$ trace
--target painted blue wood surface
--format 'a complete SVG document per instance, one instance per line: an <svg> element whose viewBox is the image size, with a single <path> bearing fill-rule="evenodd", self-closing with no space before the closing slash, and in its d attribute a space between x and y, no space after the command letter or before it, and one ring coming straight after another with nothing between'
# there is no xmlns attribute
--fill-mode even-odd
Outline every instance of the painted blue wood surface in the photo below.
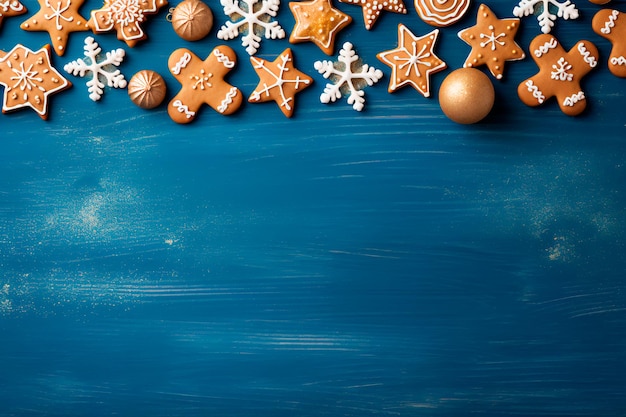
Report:
<svg viewBox="0 0 626 417"><path fill-rule="evenodd" d="M353 24L339 35L338 45L349 39L365 62L385 71L384 80L366 90L366 110L358 114L345 103L319 104L325 80L314 71L313 62L327 58L312 44L290 45L287 41L263 41L258 56L271 59L291 45L299 69L314 77L316 83L298 96L294 119L285 119L274 103L244 105L238 114L225 118L207 107L191 125L175 125L162 107L152 112L135 108L124 91L107 89L101 103L90 102L83 79L67 76L75 84L70 91L53 96L49 122L42 122L32 110L0 116L0 416L453 416L626 416L626 279L625 275L626 81L612 77L604 65L611 45L590 30L590 21L598 6L579 0L580 20L557 22L555 33L568 49L579 39L591 39L600 48L602 64L583 81L590 105L582 117L565 117L553 101L536 110L522 105L516 94L517 84L537 71L531 59L507 64L504 81L496 82L497 108L483 124L459 126L444 118L435 98L426 99L410 88L387 94L389 69L375 58L376 53L395 47L400 21L419 36L433 29L419 20L411 4L409 15L384 14L371 32L364 31L360 7L335 5L355 18ZM167 57L177 47L188 47L201 57L223 42L215 38L216 28L226 20L217 1L210 1L217 25L206 40L190 44L175 36L163 12L147 23L149 40L130 50L121 69L128 78L139 69L155 69L166 78L171 98L180 88L167 69ZM433 97L446 74L462 65L470 49L455 33L474 24L477 2L462 23L441 30L438 54L450 68L432 77ZM36 1L24 0L30 14L6 19L0 31L0 49L8 50L18 42L35 49L50 41L47 34L20 32L19 24L38 9ZM228 41L240 60L229 80L249 96L258 81L238 40ZM83 33L72 34L65 57L52 57L56 67L82 56ZM524 18L518 42L525 48L540 29L533 17ZM515 2L487 2L499 17L509 17ZM294 19L284 3L277 19L290 33ZM104 50L125 46L112 35L96 37ZM81 10L84 15L101 4L88 0ZM624 9L623 1L609 4Z"/></svg>

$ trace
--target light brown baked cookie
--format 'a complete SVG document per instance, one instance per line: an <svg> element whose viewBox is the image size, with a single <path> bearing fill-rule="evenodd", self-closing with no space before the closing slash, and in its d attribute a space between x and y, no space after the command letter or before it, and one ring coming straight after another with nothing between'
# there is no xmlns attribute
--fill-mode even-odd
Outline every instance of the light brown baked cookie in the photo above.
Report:
<svg viewBox="0 0 626 417"><path fill-rule="evenodd" d="M199 0L185 0L176 6L171 15L171 21L175 33L183 39L189 41L196 41L201 39L208 35L213 25L213 15L211 9L203 2Z"/></svg>
<svg viewBox="0 0 626 417"><path fill-rule="evenodd" d="M0 54L0 85L4 85L4 92L2 108L3 113L28 107L36 111L42 119L47 120L48 114L49 96L70 87L72 84L66 79L50 64L50 46L46 45L38 50L34 51L18 43L10 52Z"/></svg>
<svg viewBox="0 0 626 417"><path fill-rule="evenodd" d="M227 46L219 46L214 48L210 55L203 61L187 48L176 49L169 57L168 64L171 73L182 85L180 92L171 100L168 106L168 113L173 120L178 123L188 123L194 120L198 111L203 104L207 104L221 114L228 115L238 110L242 102L242 94L237 88L224 81L226 74L232 70L236 63L236 56L233 50Z"/></svg>
<svg viewBox="0 0 626 417"><path fill-rule="evenodd" d="M157 72L150 70L141 70L132 76L127 87L128 94L132 102L141 108L150 109L157 107L162 103L165 97L167 88L164 79Z"/></svg>
<svg viewBox="0 0 626 417"><path fill-rule="evenodd" d="M334 51L334 45L336 34L352 22L352 17L344 13L333 7L330 0L311 0L313 1L292 2L288 4L293 14L296 21L294 28L288 41L293 44L309 41L315 43L326 55L333 55Z"/></svg>
<svg viewBox="0 0 626 417"><path fill-rule="evenodd" d="M444 27L452 25L461 19L469 9L470 4L470 0L414 0L416 10L420 18L425 22L430 25L438 27Z"/></svg>
<svg viewBox="0 0 626 417"><path fill-rule="evenodd" d="M590 2L598 5L602 5L606 4L610 2L610 0L589 0Z"/></svg>
<svg viewBox="0 0 626 417"><path fill-rule="evenodd" d="M530 106L538 106L552 97L556 98L561 109L566 114L572 116L580 114L586 108L586 97L580 85L582 78L596 66L598 61L598 50L594 44L585 40L578 41L567 53L555 37L549 34L543 34L538 36L531 42L529 50L540 70L537 74L519 84L518 89L518 95L523 102Z"/></svg>
<svg viewBox="0 0 626 417"><path fill-rule="evenodd" d="M616 10L604 9L596 13L592 21L592 27L595 33L609 40L612 44L612 49L608 61L608 67L611 73L619 77L626 77L626 14L620 12Z"/></svg>
<svg viewBox="0 0 626 417"><path fill-rule="evenodd" d="M376 0L339 0L341 3L354 4L362 7L363 16L366 30L370 30L374 26L382 11L384 11L402 14L406 14L407 10L403 1L404 0L382 0L384 1Z"/></svg>
<svg viewBox="0 0 626 417"><path fill-rule="evenodd" d="M5 17L9 17L21 15L27 12L27 8L18 0L5 0L0 2L0 28L2 25L3 20Z"/></svg>

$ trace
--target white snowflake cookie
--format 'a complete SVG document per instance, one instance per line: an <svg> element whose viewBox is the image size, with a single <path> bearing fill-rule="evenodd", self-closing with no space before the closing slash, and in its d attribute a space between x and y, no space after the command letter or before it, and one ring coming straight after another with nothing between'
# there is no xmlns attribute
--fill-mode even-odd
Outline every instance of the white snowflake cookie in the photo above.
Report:
<svg viewBox="0 0 626 417"><path fill-rule="evenodd" d="M315 69L327 79L331 79L334 83L327 83L320 97L320 101L325 104L336 101L342 97L342 89L346 88L349 92L347 102L357 111L362 111L364 107L365 101L363 88L367 85L371 86L380 80L383 76L382 71L370 66L366 64L358 65L360 59L354 50L353 45L349 42L345 42L339 53L338 62L334 63L328 60L320 61L316 61L314 64Z"/></svg>
<svg viewBox="0 0 626 417"><path fill-rule="evenodd" d="M69 73L76 76L85 77L88 73L91 74L91 79L87 81L87 85L90 99L94 101L99 101L104 92L105 82L107 86L117 88L126 88L127 82L119 69L113 69L112 66L116 67L120 65L125 55L125 51L120 48L106 53L106 59L102 60L98 60L98 56L101 51L99 45L92 36L85 39L84 52L85 60L80 58L65 65L64 70Z"/></svg>
<svg viewBox="0 0 626 417"><path fill-rule="evenodd" d="M562 18L565 20L578 18L579 13L575 5L570 0L566 0L562 2L558 0L520 0L518 5L513 9L513 13L516 17L521 18L533 14L538 13L537 19L543 33L549 33L554 25L554 21L558 18Z"/></svg>
<svg viewBox="0 0 626 417"><path fill-rule="evenodd" d="M278 22L271 18L276 17L280 4L280 0L221 0L220 2L226 15L230 17L232 21L227 21L220 29L217 34L218 39L229 40L236 38L242 32L242 43L249 55L254 55L260 46L261 38L261 33L267 39L283 39L285 36L285 32Z"/></svg>

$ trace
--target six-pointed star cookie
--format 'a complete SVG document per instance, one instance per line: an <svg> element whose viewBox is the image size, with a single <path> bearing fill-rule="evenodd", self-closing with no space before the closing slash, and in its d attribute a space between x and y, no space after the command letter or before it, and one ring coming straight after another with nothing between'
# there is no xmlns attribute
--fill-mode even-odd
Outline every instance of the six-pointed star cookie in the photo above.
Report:
<svg viewBox="0 0 626 417"><path fill-rule="evenodd" d="M207 104L220 113L226 115L235 112L240 106L242 102L242 94L238 89L224 81L224 77L236 65L236 56L233 50L227 46L217 46L204 61L184 47L174 51L169 57L168 64L170 71L182 86L181 90L170 102L168 106L168 113L173 120L178 123L188 123L194 120L197 112L203 104Z"/></svg>
<svg viewBox="0 0 626 417"><path fill-rule="evenodd" d="M604 9L597 12L593 19L592 24L593 30L599 35L609 40L612 44L612 49L608 61L608 67L611 73L619 77L626 77L626 15L616 10Z"/></svg>
<svg viewBox="0 0 626 417"><path fill-rule="evenodd" d="M145 39L146 35L140 25L145 21L147 15L156 14L160 9L168 4L167 0L105 0L104 4L102 8L91 12L91 17L88 23L94 34L98 34L116 30L118 39L124 41L129 47L133 47L140 41Z"/></svg>
<svg viewBox="0 0 626 417"><path fill-rule="evenodd" d="M33 51L25 46L18 44L9 53L0 53L0 85L4 86L4 93L2 111L4 113L26 107L30 107L38 113L43 120L47 119L48 113L48 96L70 87L71 83L62 76L50 63L50 46L46 45L37 51Z"/></svg>
<svg viewBox="0 0 626 417"><path fill-rule="evenodd" d="M398 25L398 48L382 52L377 55L378 59L392 68L392 73L388 89L389 93L409 84L426 97L430 96L429 82L431 74L441 71L447 67L446 63L437 57L434 53L434 48L439 32L438 28L421 37L417 37L410 32L403 24Z"/></svg>
<svg viewBox="0 0 626 417"><path fill-rule="evenodd" d="M406 14L407 10L404 4L403 0L381 0L383 1L375 0L340 0L340 2L344 3L357 5L362 7L365 27L368 31L373 27L383 10L385 11L402 14Z"/></svg>
<svg viewBox="0 0 626 417"><path fill-rule="evenodd" d="M0 27L4 17L10 17L20 15L26 13L27 11L26 7L18 0L0 0Z"/></svg>
<svg viewBox="0 0 626 417"><path fill-rule="evenodd" d="M472 47L472 50L464 63L464 67L476 67L482 65L487 65L492 75L499 79L503 76L504 65L505 61L512 61L524 59L525 55L520 46L515 42L514 38L519 28L519 18L500 19L485 5L481 3L477 16L477 22L475 26L466 29L459 32L458 36Z"/></svg>
<svg viewBox="0 0 626 417"><path fill-rule="evenodd" d="M294 110L295 95L311 85L312 78L301 72L294 67L293 57L291 50L287 48L272 63L259 58L251 57L250 60L256 72L260 79L259 83L249 98L249 102L258 102L275 101L279 106L286 117L291 117Z"/></svg>
<svg viewBox="0 0 626 417"><path fill-rule="evenodd" d="M533 39L529 49L540 70L537 74L519 84L518 89L518 95L523 102L530 106L537 106L555 96L561 109L566 114L572 116L580 114L586 108L586 97L580 86L581 79L597 65L598 51L594 44L585 40L580 41L567 53L554 36L547 34L542 34Z"/></svg>
<svg viewBox="0 0 626 417"><path fill-rule="evenodd" d="M288 4L294 16L296 23L289 39L292 44L308 41L315 43L325 54L332 55L334 51L334 43L336 34L352 22L352 17L332 7L331 0L311 0L313 1L293 2Z"/></svg>
<svg viewBox="0 0 626 417"><path fill-rule="evenodd" d="M86 23L88 21L80 15L78 10L85 0L38 0L40 5L40 10L33 16L21 24L21 28L26 31L47 31L50 35L54 51L57 55L62 56L65 52L68 37L70 32L85 31L89 30Z"/></svg>

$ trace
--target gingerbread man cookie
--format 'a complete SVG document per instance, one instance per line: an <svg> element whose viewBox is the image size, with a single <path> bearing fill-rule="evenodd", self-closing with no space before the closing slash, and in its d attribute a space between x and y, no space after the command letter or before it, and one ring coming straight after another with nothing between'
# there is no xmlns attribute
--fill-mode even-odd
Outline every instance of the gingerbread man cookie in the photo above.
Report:
<svg viewBox="0 0 626 417"><path fill-rule="evenodd" d="M457 34L460 38L472 47L472 51L464 63L464 67L476 67L482 65L487 65L492 75L499 79L503 76L504 65L505 61L512 61L524 59L525 55L520 46L515 42L514 38L519 28L520 19L516 18L503 19L499 19L485 4L481 4L477 16L477 25L461 31Z"/></svg>
<svg viewBox="0 0 626 417"><path fill-rule="evenodd" d="M582 78L597 66L598 50L594 44L585 40L581 40L572 48L567 53L554 36L547 34L543 34L536 37L530 44L530 52L540 71L535 75L519 84L518 89L518 95L523 102L530 106L537 106L543 103L551 97L556 97L561 110L566 114L572 116L580 114L586 108L586 97L580 86Z"/></svg>
<svg viewBox="0 0 626 417"><path fill-rule="evenodd" d="M288 41L294 44L302 42L310 41L314 43L327 55L332 55L334 51L335 35L352 22L352 17L331 6L331 0L311 0L313 1L292 2L288 4L293 14L296 21L294 28Z"/></svg>
<svg viewBox="0 0 626 417"><path fill-rule="evenodd" d="M626 15L616 10L604 9L596 13L592 21L593 30L599 35L609 40L613 45L608 62L608 67L611 73L619 77L626 77Z"/></svg>
<svg viewBox="0 0 626 417"><path fill-rule="evenodd" d="M18 0L0 0L0 27L2 24L3 18L6 17L17 16L26 13L27 11L26 7Z"/></svg>
<svg viewBox="0 0 626 417"><path fill-rule="evenodd" d="M169 57L168 64L171 73L182 85L180 92L171 100L168 106L168 113L173 120L178 123L188 123L194 120L198 111L203 104L207 104L220 113L226 115L233 113L239 108L242 102L242 94L237 88L225 82L224 77L236 65L236 56L233 50L227 46L217 46L204 61L187 49L183 48L174 51Z"/></svg>

